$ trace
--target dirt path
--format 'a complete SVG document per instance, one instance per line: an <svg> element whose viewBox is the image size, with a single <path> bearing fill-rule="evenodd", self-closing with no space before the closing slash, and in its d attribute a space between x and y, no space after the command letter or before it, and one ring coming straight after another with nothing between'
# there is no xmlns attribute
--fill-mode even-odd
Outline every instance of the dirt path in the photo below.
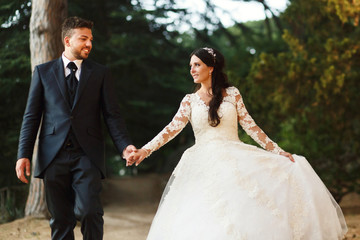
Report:
<svg viewBox="0 0 360 240"><path fill-rule="evenodd" d="M118 239L131 240L141 240L145 239L150 226L150 224L156 209L156 205L150 205L146 204L141 206L125 207L106 207L104 218L105 223L104 230L104 240L114 240ZM23 240L27 239L46 240L50 240L50 233L49 222L47 219L26 218L20 219L13 222L0 225L0 240ZM82 239L82 236L80 232L80 226L75 227L75 239Z"/></svg>
<svg viewBox="0 0 360 240"><path fill-rule="evenodd" d="M144 177L113 179L109 179L104 182L104 191L103 198L105 214L104 217L105 224L104 229L104 240L143 240L145 239L153 217L155 213L162 189L166 181L166 176L161 177L153 175ZM50 230L48 220L44 219L28 218L24 218L12 222L0 225L0 240L23 240L27 239L42 240L46 240L50 239ZM356 196L345 200L343 204L343 208L349 229L346 240L360 240L360 207L354 207L354 202L360 201L360 197ZM79 225L75 230L75 235L76 239L82 239Z"/></svg>

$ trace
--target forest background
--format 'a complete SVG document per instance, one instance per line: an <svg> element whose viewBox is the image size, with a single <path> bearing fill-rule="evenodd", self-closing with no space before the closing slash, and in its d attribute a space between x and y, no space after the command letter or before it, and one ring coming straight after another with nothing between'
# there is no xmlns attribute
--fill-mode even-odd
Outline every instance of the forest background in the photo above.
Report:
<svg viewBox="0 0 360 240"><path fill-rule="evenodd" d="M359 109L360 95L360 31L359 26L360 0L290 0L287 9L277 17L263 0L247 0L263 4L267 16L265 20L242 23L236 21L232 27L224 27L216 7L211 0L203 0L206 5L206 12L199 15L205 26L200 29L195 27L188 16L188 10L176 8L175 0L156 1L153 10L146 10L140 1L131 0L91 0L85 1L76 0L68 2L68 16L79 16L94 21L94 45L90 58L109 66L115 79L119 102L131 136L136 146L140 147L152 138L169 122L176 111L183 96L195 89L189 71L189 55L195 48L207 46L216 48L223 52L227 60L226 71L231 83L240 89L249 112L263 130L285 150L306 156L338 202L350 192L360 192L360 113ZM18 182L14 171L19 133L31 78L29 39L29 27L31 12L31 1L25 0L8 1L0 0L0 184L1 194L1 223L23 216L28 187ZM194 142L191 128L187 127L180 135L136 168L125 168L124 162L116 151L104 127L106 137L108 176L171 172L184 150ZM242 141L255 144L240 128L239 135ZM184 22L192 27L187 32L180 32L178 26ZM168 21L170 14L177 14L177 21Z"/></svg>

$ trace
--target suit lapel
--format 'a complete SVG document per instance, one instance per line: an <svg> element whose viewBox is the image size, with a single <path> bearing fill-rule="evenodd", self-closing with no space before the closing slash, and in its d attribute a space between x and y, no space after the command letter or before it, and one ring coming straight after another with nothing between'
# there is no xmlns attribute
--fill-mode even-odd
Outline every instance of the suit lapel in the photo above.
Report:
<svg viewBox="0 0 360 240"><path fill-rule="evenodd" d="M73 111L76 106L80 97L83 92L83 91L86 86L92 71L92 67L89 61L85 60L82 62L80 79L77 91L74 100Z"/></svg>
<svg viewBox="0 0 360 240"><path fill-rule="evenodd" d="M69 96L68 94L67 87L65 79L64 68L62 58L60 57L55 63L55 64L53 68L53 73L59 88L62 96L63 96L64 100L67 104L70 108L71 107L69 103Z"/></svg>

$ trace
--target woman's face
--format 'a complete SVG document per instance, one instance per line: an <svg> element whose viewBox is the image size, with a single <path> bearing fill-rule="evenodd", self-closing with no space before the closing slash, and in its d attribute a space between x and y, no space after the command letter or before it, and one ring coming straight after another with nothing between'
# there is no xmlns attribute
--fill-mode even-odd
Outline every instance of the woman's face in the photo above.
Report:
<svg viewBox="0 0 360 240"><path fill-rule="evenodd" d="M211 83L211 74L213 70L213 67L210 67L205 64L201 59L194 55L193 55L190 60L190 73L192 76L194 80L194 83L205 83L207 82Z"/></svg>

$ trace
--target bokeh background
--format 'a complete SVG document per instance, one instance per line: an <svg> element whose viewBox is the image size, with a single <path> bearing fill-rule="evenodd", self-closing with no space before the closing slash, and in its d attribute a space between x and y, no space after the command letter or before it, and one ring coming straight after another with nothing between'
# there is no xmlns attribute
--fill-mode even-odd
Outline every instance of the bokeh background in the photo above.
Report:
<svg viewBox="0 0 360 240"><path fill-rule="evenodd" d="M360 0L289 0L275 6L274 1L256 0L228 0L224 1L206 0L191 1L171 0L74 0L68 2L68 16L79 16L94 21L94 34L93 48L90 58L110 67L115 80L118 99L131 136L136 146L140 147L150 140L172 119L184 95L193 91L194 87L189 71L189 55L195 48L207 46L220 50L227 60L226 69L231 84L239 88L250 113L260 127L285 150L306 156L337 201L341 201L349 193L360 193L360 31L359 26ZM23 217L29 187L22 184L16 178L14 168L16 160L18 138L32 73L30 58L29 27L32 10L32 2L28 0L0 0L0 163L1 223ZM181 134L137 167L126 168L123 160L113 146L105 126L108 176L112 177L170 173L176 165L183 151L194 143L191 127L187 126ZM240 128L239 135L243 142L256 144ZM262 14L251 12L251 5L261 9Z"/></svg>

